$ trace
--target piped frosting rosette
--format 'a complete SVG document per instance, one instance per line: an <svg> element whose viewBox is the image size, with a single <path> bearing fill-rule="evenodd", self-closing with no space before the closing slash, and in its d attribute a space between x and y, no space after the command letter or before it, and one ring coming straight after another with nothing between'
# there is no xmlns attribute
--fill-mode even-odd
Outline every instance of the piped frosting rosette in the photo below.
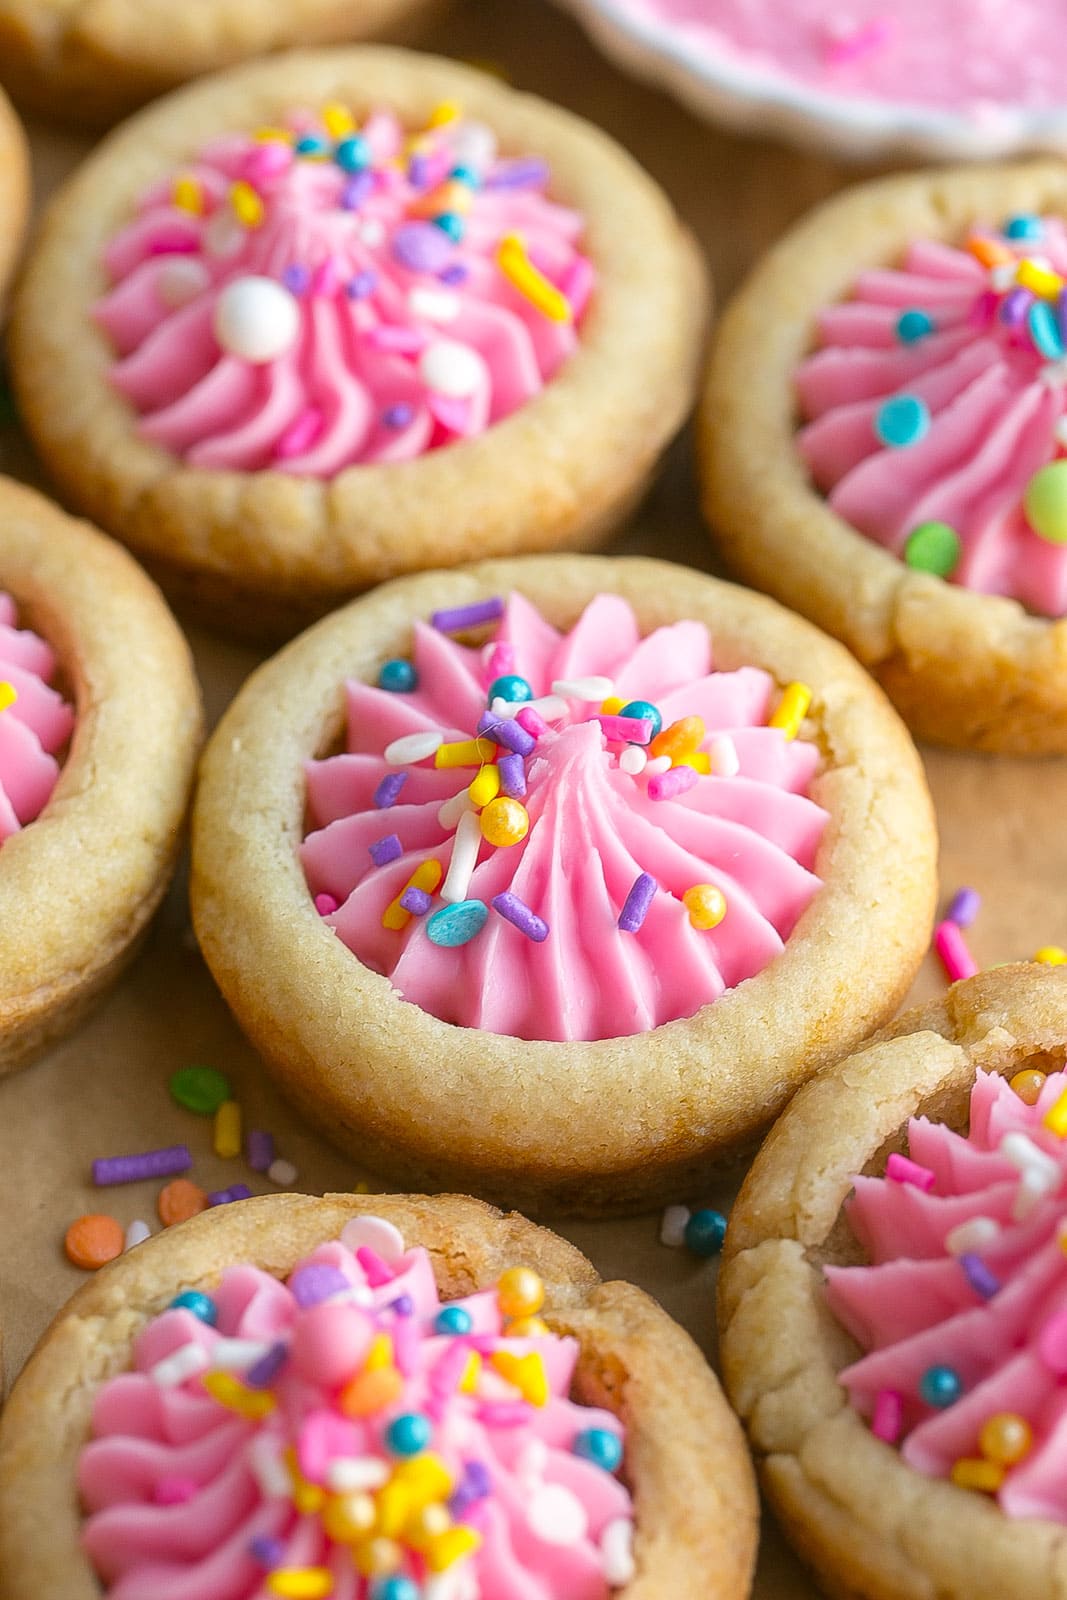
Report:
<svg viewBox="0 0 1067 1600"><path fill-rule="evenodd" d="M283 126L215 139L188 166L145 196L136 219L109 243L104 260L113 286L94 311L118 353L110 380L140 414L140 434L197 467L253 472L266 468L325 479L356 463L408 461L453 441L478 435L540 392L577 345L577 330L595 281L594 268L578 247L584 219L545 197L550 171L538 157L501 158L489 126L466 120L451 103L439 106L428 127L410 137L390 110L373 111L360 128L340 105L290 116Z"/></svg>
<svg viewBox="0 0 1067 1600"><path fill-rule="evenodd" d="M871 270L858 277L851 300L825 309L818 319L819 348L796 372L796 388L805 425L797 436L800 452L831 507L852 526L909 562L978 592L1013 597L1036 613L1056 617L1067 614L1067 356L1067 229L1059 218L1021 215L1010 218L1001 231L979 227L959 247L928 239L910 244L901 267Z"/></svg>
<svg viewBox="0 0 1067 1600"><path fill-rule="evenodd" d="M781 693L763 670L714 671L707 628L681 621L642 637L627 601L600 594L562 635L520 593L501 599L414 625L413 660L385 663L378 685L347 683L347 750L307 765L308 834L300 853L310 889L329 924L365 965L388 975L400 996L448 1022L527 1039L603 1039L639 1033L693 1013L772 962L820 886L813 863L828 815L806 795L821 760L817 747L795 737L811 694L798 684ZM499 619L495 639L475 649L446 634Z"/></svg>
<svg viewBox="0 0 1067 1600"><path fill-rule="evenodd" d="M868 1354L838 1375L854 1404L917 1471L994 1495L1006 1515L1067 1522L1067 1488L1063 1472L1067 1417L1063 1380L1067 1373L1067 1073L1024 1069L1011 1079L979 1071L971 1095L969 1132L965 1135L920 1116L909 1123L909 1156L891 1155L885 1177L857 1177L846 1215L871 1265L827 1269L829 1302L835 1314Z"/></svg>
<svg viewBox="0 0 1067 1600"><path fill-rule="evenodd" d="M576 1340L552 1335L539 1316L544 1286L528 1268L508 1269L495 1288L441 1305L428 1252L406 1249L400 1233L384 1219L362 1216L298 1264L284 1283L249 1265L230 1267L212 1295L186 1290L136 1338L132 1371L107 1381L94 1400L92 1439L79 1456L78 1485L87 1516L82 1543L112 1600L266 1600L274 1596L346 1600L601 1600L633 1575L631 1496L614 1474L623 1456L622 1427L613 1413L578 1405L568 1398L578 1350Z"/></svg>
<svg viewBox="0 0 1067 1600"><path fill-rule="evenodd" d="M56 671L56 658L50 646L34 632L19 628L16 605L10 596L0 591L0 842L37 818L48 802L59 776L58 756L69 739L74 723L74 710L51 685Z"/></svg>

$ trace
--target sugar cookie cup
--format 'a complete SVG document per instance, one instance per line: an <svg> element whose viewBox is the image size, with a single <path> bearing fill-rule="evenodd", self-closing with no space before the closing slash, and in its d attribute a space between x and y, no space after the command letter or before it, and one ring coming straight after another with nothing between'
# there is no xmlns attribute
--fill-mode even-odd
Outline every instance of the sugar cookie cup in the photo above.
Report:
<svg viewBox="0 0 1067 1600"><path fill-rule="evenodd" d="M29 154L23 129L9 102L0 89L0 304L21 245L29 210L30 194Z"/></svg>
<svg viewBox="0 0 1067 1600"><path fill-rule="evenodd" d="M289 1095L334 1141L381 1168L427 1186L464 1184L534 1205L581 1212L641 1208L695 1189L714 1161L749 1144L804 1079L883 1021L905 993L927 944L934 894L935 831L929 798L916 752L879 691L842 648L765 599L682 568L645 559L554 557L490 563L396 581L318 624L256 673L231 707L206 752L195 811L192 905L200 946L231 1008ZM780 686L802 678L814 691L806 732L825 758L810 795L829 815L814 867L823 884L771 965L688 1018L627 1037L565 1042L518 1038L450 1024L403 1000L387 979L358 961L316 911L298 852L305 831L305 761L337 749L345 714L345 678L374 683L383 662L411 651L412 626L439 608L467 605L515 590L558 627L569 627L597 595L621 596L632 607L640 635L685 618L706 626L717 667L762 666Z"/></svg>
<svg viewBox="0 0 1067 1600"><path fill-rule="evenodd" d="M858 186L824 205L790 231L755 270L722 319L704 390L698 426L704 506L715 540L734 572L802 612L848 645L878 679L917 736L942 744L1021 755L1067 752L1067 622L1032 614L1015 600L963 588L906 564L888 549L857 532L814 487L798 448L794 375L811 350L818 313L847 299L861 273L897 266L915 239L962 246L972 226L997 226L1012 216L1061 214L1067 204L1067 179L1061 162L1042 159L1021 165L952 169L890 178Z"/></svg>
<svg viewBox="0 0 1067 1600"><path fill-rule="evenodd" d="M280 1278L318 1244L336 1237L353 1217L378 1216L399 1229L406 1243L429 1251L440 1296L452 1300L493 1286L505 1270L520 1263L537 1271L546 1288L545 1318L552 1332L574 1337L581 1345L572 1398L617 1413L627 1429L623 1473L635 1502L635 1576L619 1592L631 1600L742 1600L748 1593L755 1556L757 1507L751 1467L739 1429L711 1372L687 1335L648 1297L628 1283L602 1283L586 1259L563 1240L514 1214L507 1216L463 1197L269 1196L219 1208L154 1238L106 1268L59 1313L12 1392L0 1426L0 1548L10 1600L50 1593L68 1600L88 1600L100 1592L80 1543L75 1464L87 1439L94 1396L103 1382L128 1368L136 1334L183 1289L213 1290L226 1266L244 1261Z"/></svg>
<svg viewBox="0 0 1067 1600"><path fill-rule="evenodd" d="M88 526L72 521L44 498L6 479L0 481L0 587L16 601L20 623L44 638L58 656L60 688L75 710L74 731L55 787L41 815L0 843L0 1075L19 1067L76 1024L134 954L174 870L202 729L199 691L187 646L157 591L126 553Z"/></svg>
<svg viewBox="0 0 1067 1600"><path fill-rule="evenodd" d="M405 572L485 556L592 544L606 537L643 488L693 398L706 310L706 284L694 247L664 195L617 145L573 115L456 64L421 55L369 48L296 55L253 65L184 90L117 131L89 160L55 201L22 280L11 360L23 418L65 496L131 547L174 597L194 601L200 614L245 632L290 632L364 587ZM581 321L576 347L542 389L482 432L406 460L370 460L324 477L271 465L254 472L198 467L139 435L137 414L108 381L115 350L90 313L106 287L102 254L147 189L181 170L213 131L250 133L297 107L342 104L359 119L376 106L392 109L406 128L424 128L443 102L461 102L466 116L494 131L504 156L534 155L550 164L549 198L585 217L582 248L595 268L596 286Z"/></svg>
<svg viewBox="0 0 1067 1600"><path fill-rule="evenodd" d="M765 1492L790 1538L831 1595L877 1600L907 1600L935 1594L949 1600L1016 1600L1055 1589L1066 1571L1060 1523L1042 1520L1011 1521L983 1495L917 1472L850 1405L836 1374L856 1359L858 1347L829 1311L822 1280L826 1265L852 1265L862 1254L841 1212L856 1173L882 1175L889 1155L902 1149L909 1118L924 1115L966 1133L970 1091L979 1070L1009 1077L1029 1067L1061 1072L1067 1043L1067 974L1033 963L996 969L954 986L942 999L908 1011L857 1053L828 1069L799 1093L767 1139L733 1208L719 1283L719 1321L725 1386L753 1445Z"/></svg>
<svg viewBox="0 0 1067 1600"><path fill-rule="evenodd" d="M107 125L187 80L278 49L386 36L399 42L415 34L428 15L443 8L447 0L271 0L251 8L239 0L189 0L177 11L165 0L118 0L117 5L70 4L68 0L0 0L0 78L15 100L53 120L94 127Z"/></svg>

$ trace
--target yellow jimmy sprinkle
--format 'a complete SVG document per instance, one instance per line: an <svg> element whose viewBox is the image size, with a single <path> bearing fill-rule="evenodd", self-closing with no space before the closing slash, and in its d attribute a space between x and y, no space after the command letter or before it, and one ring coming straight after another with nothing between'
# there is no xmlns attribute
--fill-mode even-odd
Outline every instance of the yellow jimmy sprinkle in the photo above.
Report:
<svg viewBox="0 0 1067 1600"><path fill-rule="evenodd" d="M495 746L491 741L483 737L441 744L434 753L434 765L438 768L448 768L470 766L482 766L490 760L494 754Z"/></svg>
<svg viewBox="0 0 1067 1600"><path fill-rule="evenodd" d="M498 247L496 259L500 270L510 283L544 315L551 320L559 322L571 321L571 306L565 295L540 272L530 259L520 235L512 233L504 236Z"/></svg>
<svg viewBox="0 0 1067 1600"><path fill-rule="evenodd" d="M244 180L240 180L232 185L230 192L230 202L237 219L246 227L251 229L258 228L264 220L265 212L263 200L254 188Z"/></svg>
<svg viewBox="0 0 1067 1600"><path fill-rule="evenodd" d="M524 1400L536 1407L544 1407L549 1397L549 1387L542 1357L539 1353L532 1352L520 1357L511 1352L498 1351L491 1358L493 1367L509 1383L519 1390Z"/></svg>
<svg viewBox="0 0 1067 1600"><path fill-rule="evenodd" d="M177 208L193 215L200 215L203 209L203 199L201 187L198 181L191 174L177 177L174 183L171 197L173 205Z"/></svg>
<svg viewBox="0 0 1067 1600"><path fill-rule="evenodd" d="M410 888L418 888L432 894L437 888L443 876L443 869L440 862L435 859L431 859L419 864L408 880L400 894L390 902L382 916L382 925L393 931L402 931L411 920L412 914L400 904L402 896Z"/></svg>
<svg viewBox="0 0 1067 1600"><path fill-rule="evenodd" d="M1067 1138L1067 1090L1064 1090L1046 1113L1043 1119L1044 1127L1061 1139Z"/></svg>
<svg viewBox="0 0 1067 1600"><path fill-rule="evenodd" d="M322 121L327 133L336 141L355 131L356 123L350 110L341 103L327 103L322 110Z"/></svg>
<svg viewBox="0 0 1067 1600"><path fill-rule="evenodd" d="M453 99L447 99L439 103L430 114L428 126L432 128L439 127L458 120L462 116L463 108L461 103Z"/></svg>
<svg viewBox="0 0 1067 1600"><path fill-rule="evenodd" d="M498 765L491 763L481 769L469 786L470 801L477 809L481 809L495 799L500 790L500 775Z"/></svg>
<svg viewBox="0 0 1067 1600"><path fill-rule="evenodd" d="M8 710L17 703L18 695L14 687L9 681L3 680L0 684L0 712Z"/></svg>
<svg viewBox="0 0 1067 1600"><path fill-rule="evenodd" d="M323 1600L333 1593L334 1585L333 1574L325 1567L277 1569L270 1574L266 1583L267 1592L287 1600Z"/></svg>
<svg viewBox="0 0 1067 1600"><path fill-rule="evenodd" d="M1031 258L1025 258L1020 262L1015 274L1017 283L1041 298L1052 300L1057 299L1065 285L1063 277L1047 266Z"/></svg>
<svg viewBox="0 0 1067 1600"><path fill-rule="evenodd" d="M783 731L787 740L794 740L812 701L812 691L808 685L800 682L795 682L788 685L783 692L780 702L769 720L769 726Z"/></svg>
<svg viewBox="0 0 1067 1600"><path fill-rule="evenodd" d="M202 1379L204 1387L219 1404L244 1416L256 1420L264 1419L275 1409L276 1403L274 1396L268 1392L249 1389L229 1372L211 1372Z"/></svg>

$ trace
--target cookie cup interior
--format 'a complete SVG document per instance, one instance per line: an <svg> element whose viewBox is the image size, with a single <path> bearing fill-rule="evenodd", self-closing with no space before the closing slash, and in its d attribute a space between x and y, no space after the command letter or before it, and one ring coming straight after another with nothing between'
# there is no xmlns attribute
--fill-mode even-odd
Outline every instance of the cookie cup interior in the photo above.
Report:
<svg viewBox="0 0 1067 1600"><path fill-rule="evenodd" d="M898 263L908 244L919 237L958 242L974 222L997 222L1016 212L1067 214L1067 165L1050 159L1019 164L929 171L862 184L818 208L789 232L753 272L722 318L705 383L698 427L704 507L716 541L733 570L841 638L878 678L916 735L939 743L995 752L1028 754L1067 753L1067 623L1031 615L1015 600L979 594L915 570L841 519L814 487L796 446L795 370L810 351L818 312L848 297L860 272Z"/></svg>
<svg viewBox="0 0 1067 1600"><path fill-rule="evenodd" d="M22 242L30 205L30 174L28 145L20 122L5 95L0 89L0 312L4 305L4 294Z"/></svg>
<svg viewBox="0 0 1067 1600"><path fill-rule="evenodd" d="M8 1400L0 1426L0 1566L6 1575L5 1600L37 1600L45 1594L69 1600L94 1600L100 1590L79 1547L75 1468L79 1450L88 1439L93 1398L99 1386L128 1367L136 1334L184 1287L211 1291L227 1265L247 1261L281 1277L320 1242L337 1236L347 1221L359 1215L381 1216L399 1228L407 1244L429 1250L442 1299L451 1299L491 1286L506 1268L520 1264L534 1268L546 1283L545 1317L553 1332L577 1338L581 1350L571 1397L616 1412L628 1429L623 1474L635 1498L635 1579L620 1592L629 1600L740 1600L748 1594L756 1544L757 1506L751 1466L741 1433L711 1371L688 1336L645 1293L626 1283L602 1283L585 1257L557 1236L524 1220L461 1197L273 1195L217 1208L149 1240L105 1269L73 1298L48 1330Z"/></svg>
<svg viewBox="0 0 1067 1600"><path fill-rule="evenodd" d="M175 598L196 601L199 615L247 633L290 633L360 589L401 573L492 555L587 545L605 537L641 491L661 451L681 424L695 392L706 310L706 287L696 251L664 194L619 146L587 122L472 69L426 55L369 47L272 58L187 88L144 112L109 137L70 180L52 205L23 277L12 336L12 365L22 417L66 498L132 547ZM188 160L210 133L253 129L297 106L342 101L361 115L374 106L389 105L411 126L421 126L446 98L496 130L504 153L539 153L552 167L551 196L586 216L583 244L598 271L598 286L581 326L578 348L540 393L480 436L402 463L354 466L325 481L268 469L249 473L194 468L138 435L136 414L107 381L114 353L90 310L107 285L101 256L109 239L129 221L144 191Z"/></svg>
<svg viewBox="0 0 1067 1600"><path fill-rule="evenodd" d="M188 79L264 53L288 47L384 37L400 44L419 34L427 19L446 9L449 0L271 0L251 6L247 0L187 0L178 8L169 0L0 0L0 77L19 103L65 124L104 126Z"/></svg>
<svg viewBox="0 0 1067 1600"><path fill-rule="evenodd" d="M825 1304L822 1268L865 1260L841 1212L856 1173L883 1174L889 1153L905 1150L908 1119L922 1114L965 1132L972 1084L978 1069L1010 1076L1028 1064L1059 1071L1067 1054L1067 971L1030 963L993 970L953 987L941 1000L910 1010L859 1052L826 1071L800 1092L771 1132L732 1210L719 1286L720 1349L726 1391L748 1431L766 1494L793 1542L833 1596L870 1600L1023 1600L1067 1593L1067 1549L1059 1523L1009 1520L984 1496L917 1473L854 1412L835 1375L860 1352Z"/></svg>
<svg viewBox="0 0 1067 1600"><path fill-rule="evenodd" d="M571 556L495 562L397 580L317 624L253 675L227 713L206 751L194 814L193 913L201 948L232 1010L288 1093L334 1142L377 1169L419 1187L462 1187L525 1206L584 1212L645 1207L695 1189L716 1159L751 1142L806 1076L852 1047L890 1014L905 993L927 944L934 897L936 841L929 797L916 751L882 694L842 647L763 597L680 567L651 560ZM569 628L597 593L613 591L630 602L642 633L684 618L707 624L716 667L762 666L782 685L801 678L815 693L803 736L818 743L827 761L810 794L831 813L815 866L824 883L779 955L765 970L690 1017L635 1036L592 1042L532 1042L445 1023L404 999L342 944L314 907L297 852L304 833L304 761L336 749L344 723L346 677L374 681L382 661L409 652L415 619L514 589L523 592L556 627Z"/></svg>
<svg viewBox="0 0 1067 1600"><path fill-rule="evenodd" d="M202 731L199 689L186 644L157 590L125 551L87 525L74 522L40 495L0 478L0 587L14 595L21 625L42 634L58 655L58 685L75 706L77 722L55 789L39 817L0 846L0 1075L15 1069L71 1027L131 957L169 882L176 859Z"/></svg>

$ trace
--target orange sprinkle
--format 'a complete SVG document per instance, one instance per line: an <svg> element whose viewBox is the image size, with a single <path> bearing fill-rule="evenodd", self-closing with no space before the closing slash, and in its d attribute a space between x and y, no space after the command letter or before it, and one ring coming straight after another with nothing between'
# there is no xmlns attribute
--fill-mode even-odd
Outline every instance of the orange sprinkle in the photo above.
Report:
<svg viewBox="0 0 1067 1600"><path fill-rule="evenodd" d="M1016 258L1013 252L998 241L980 236L973 236L967 240L967 250L982 264L990 268L1000 265L1015 264Z"/></svg>
<svg viewBox="0 0 1067 1600"><path fill-rule="evenodd" d="M370 1416L384 1409L401 1398L404 1387L404 1380L396 1368L390 1366L362 1372L342 1389L338 1398L338 1405L343 1414L350 1417Z"/></svg>
<svg viewBox="0 0 1067 1600"><path fill-rule="evenodd" d="M161 1222L168 1227L187 1220L208 1208L208 1198L206 1192L188 1179L176 1178L162 1188L157 1198L157 1211Z"/></svg>
<svg viewBox="0 0 1067 1600"><path fill-rule="evenodd" d="M696 751L705 737L706 729L703 720L698 716L690 716L678 720L662 730L652 741L649 747L649 752L653 759L667 754L674 761L684 753Z"/></svg>
<svg viewBox="0 0 1067 1600"><path fill-rule="evenodd" d="M125 1239L124 1230L117 1220L106 1214L87 1214L77 1219L67 1228L64 1244L66 1255L73 1265L84 1270L96 1270L123 1254Z"/></svg>

